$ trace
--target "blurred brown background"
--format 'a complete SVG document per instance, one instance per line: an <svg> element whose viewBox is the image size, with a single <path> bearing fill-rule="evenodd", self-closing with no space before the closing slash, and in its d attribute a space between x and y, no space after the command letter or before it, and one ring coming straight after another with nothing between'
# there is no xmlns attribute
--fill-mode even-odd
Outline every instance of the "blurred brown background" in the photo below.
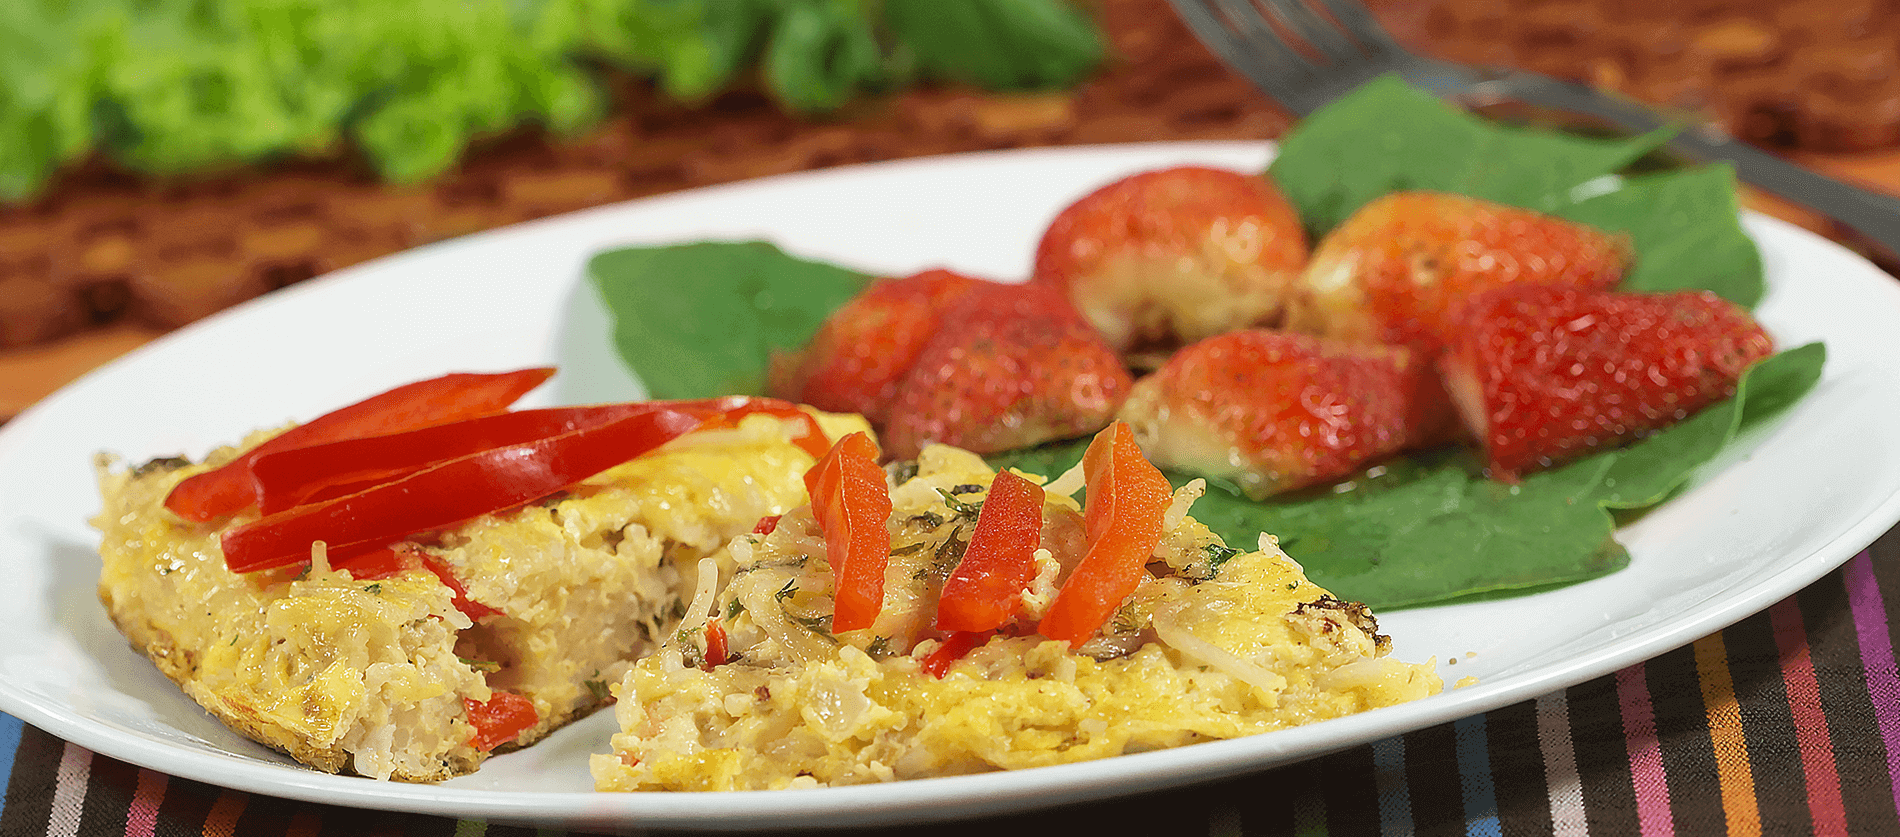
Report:
<svg viewBox="0 0 1900 837"><path fill-rule="evenodd" d="M63 174L43 200L0 209L0 419L11 415L85 371L153 337L262 293L380 255L477 230L661 192L810 168L979 149L1134 141L1272 138L1290 121L1196 43L1162 0L1099 0L1091 5L1111 40L1112 60L1091 81L1071 92L999 95L933 87L856 103L822 121L802 121L782 114L762 95L735 91L695 110L671 104L642 81L616 82L617 116L577 141L555 144L532 132L493 138L476 148L456 171L423 187L386 187L350 161L314 163L171 182L131 177L96 163ZM1523 67L1612 88L1693 112L1809 165L1892 189L1900 188L1900 6L1880 0L1818 0L1662 3L1642 0L1374 0L1370 4L1400 39L1424 52L1458 60ZM1792 207L1752 198L1750 204L1830 234L1826 221Z"/></svg>

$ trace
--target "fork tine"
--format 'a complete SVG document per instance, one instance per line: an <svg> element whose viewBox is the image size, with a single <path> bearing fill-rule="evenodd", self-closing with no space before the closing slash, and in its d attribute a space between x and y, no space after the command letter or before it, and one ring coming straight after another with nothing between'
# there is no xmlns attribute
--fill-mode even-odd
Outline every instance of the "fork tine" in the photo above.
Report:
<svg viewBox="0 0 1900 837"><path fill-rule="evenodd" d="M1263 59L1268 65L1283 74L1296 73L1309 76L1315 72L1315 64L1285 42L1273 29L1252 0L1215 0L1221 15L1233 29L1238 31L1242 45L1266 54Z"/></svg>
<svg viewBox="0 0 1900 837"><path fill-rule="evenodd" d="M1340 32L1339 25L1319 14L1304 0L1263 0L1274 20L1305 41L1327 59L1337 63L1354 63L1364 59L1363 51L1352 41Z"/></svg>
<svg viewBox="0 0 1900 837"><path fill-rule="evenodd" d="M1408 51L1394 39L1367 7L1354 0L1316 0L1347 32L1367 52L1378 54L1395 55L1404 55Z"/></svg>
<svg viewBox="0 0 1900 837"><path fill-rule="evenodd" d="M1240 71L1265 93L1285 107L1299 114L1307 113L1324 103L1324 98L1314 98L1314 69L1311 63L1282 43L1253 9L1240 10L1232 0L1170 0L1171 5L1199 39L1232 67ZM1246 27L1244 36L1235 27Z"/></svg>

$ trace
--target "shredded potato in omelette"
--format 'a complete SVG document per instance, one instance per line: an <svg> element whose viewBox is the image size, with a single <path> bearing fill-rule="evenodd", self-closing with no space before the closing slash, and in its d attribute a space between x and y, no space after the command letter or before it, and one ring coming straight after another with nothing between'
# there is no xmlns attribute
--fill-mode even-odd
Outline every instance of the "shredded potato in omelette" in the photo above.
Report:
<svg viewBox="0 0 1900 837"><path fill-rule="evenodd" d="M614 688L619 733L591 765L599 790L750 790L843 785L1051 765L1261 733L1408 701L1437 692L1443 686L1431 662L1413 665L1388 657L1389 644L1364 606L1332 598L1263 534L1255 551L1233 550L1186 512L1203 489L1199 481L1177 490L1141 585L1096 636L1076 647L1037 636L1031 630L1082 553L1082 509L1053 485L1044 502L1036 578L1020 596L1018 621L959 657L938 677L929 668L943 656L945 636L932 628L939 591L961 557L994 474L976 454L932 445L892 489L891 544L881 611L872 627L838 633L831 631L832 579L824 538L808 506L789 511L769 533L744 535L701 562L696 593L679 628L658 652L637 663Z"/></svg>

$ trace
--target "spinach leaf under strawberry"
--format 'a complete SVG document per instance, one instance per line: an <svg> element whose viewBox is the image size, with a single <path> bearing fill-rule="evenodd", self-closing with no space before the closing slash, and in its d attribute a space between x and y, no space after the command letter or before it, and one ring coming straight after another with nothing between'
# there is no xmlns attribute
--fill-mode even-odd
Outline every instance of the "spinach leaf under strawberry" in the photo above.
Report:
<svg viewBox="0 0 1900 837"><path fill-rule="evenodd" d="M1467 450L1451 448L1395 459L1328 489L1255 501L1217 481L1195 514L1232 543L1247 544L1261 531L1273 532L1319 583L1376 607L1391 608L1545 588L1596 577L1624 567L1629 557L1612 536L1617 519L1661 503L1729 443L1740 429L1799 399L1819 376L1825 350L1814 344L1771 357L1751 369L1735 396L1641 442L1528 476L1514 486L1483 478L1482 464ZM1272 171L1310 229L1323 232L1365 202L1396 189L1438 188L1547 212L1630 236L1639 257L1622 287L1635 290L1705 289L1750 308L1765 292L1759 255L1738 224L1733 176L1723 167L1710 167L1622 178L1616 173L1660 143L1660 136L1608 141L1504 128L1463 115L1395 81L1381 80L1313 117L1285 139ZM618 319L617 338L623 357L658 397L698 397L740 390L765 378L767 350L794 348L809 339L829 312L867 279L843 269L794 259L758 242L641 249L604 254L591 265L592 277ZM761 319L754 301L760 293L801 304L766 312L773 327L769 340L712 356L693 356L710 332L737 332L730 324ZM1077 461L1086 438L998 455L992 460L1041 473L1058 474ZM711 297L682 276L713 276L743 262L746 287ZM698 298L655 305L653 298L683 291ZM686 381L672 369L689 356L695 371Z"/></svg>

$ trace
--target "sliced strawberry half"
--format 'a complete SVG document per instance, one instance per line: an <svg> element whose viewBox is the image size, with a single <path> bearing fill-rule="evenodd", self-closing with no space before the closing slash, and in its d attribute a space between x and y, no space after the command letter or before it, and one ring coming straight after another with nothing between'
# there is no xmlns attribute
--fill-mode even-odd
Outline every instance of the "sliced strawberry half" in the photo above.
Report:
<svg viewBox="0 0 1900 837"><path fill-rule="evenodd" d="M1046 230L1039 244L1033 281L1060 289L1119 352L1166 350L1212 335L1244 327L1278 324L1309 249L1306 235L1291 204L1266 176L1197 166L1184 166L1140 173L1104 186L1061 211Z"/></svg>
<svg viewBox="0 0 1900 837"><path fill-rule="evenodd" d="M1397 192L1369 202L1321 240L1301 278L1303 289L1287 325L1292 330L1340 339L1415 346L1432 353L1453 337L1464 303L1481 292L1515 284L1560 284L1607 289L1619 282L1633 252L1627 237L1540 213L1463 196L1432 192Z"/></svg>
<svg viewBox="0 0 1900 837"><path fill-rule="evenodd" d="M1134 428L1138 442L1152 461L1165 468L1229 480L1255 498L1343 477L1406 446L1410 403L1419 380L1408 349L1330 341L1303 335L1247 329L1214 337L1183 348L1155 373L1137 381L1119 416Z"/></svg>
<svg viewBox="0 0 1900 837"><path fill-rule="evenodd" d="M1561 286L1524 286L1493 291L1473 300L1461 331L1440 360L1441 373L1465 426L1483 445L1491 477L1515 483L1525 474L1657 432L1732 394L1745 369L1773 352L1772 339L1744 309L1707 291L1648 294L1599 291Z"/></svg>
<svg viewBox="0 0 1900 837"><path fill-rule="evenodd" d="M1089 434L1107 425L1125 397L1133 380L1117 356L1060 293L1044 286L982 283L945 309L939 329L898 383L882 438L888 453L900 458L914 457L927 443L938 442L986 453Z"/></svg>
<svg viewBox="0 0 1900 837"><path fill-rule="evenodd" d="M984 281L940 268L904 277L879 279L828 317L805 348L772 358L768 389L771 395L826 410L859 413L874 423L883 423L898 382L937 329L940 315L950 303Z"/></svg>

